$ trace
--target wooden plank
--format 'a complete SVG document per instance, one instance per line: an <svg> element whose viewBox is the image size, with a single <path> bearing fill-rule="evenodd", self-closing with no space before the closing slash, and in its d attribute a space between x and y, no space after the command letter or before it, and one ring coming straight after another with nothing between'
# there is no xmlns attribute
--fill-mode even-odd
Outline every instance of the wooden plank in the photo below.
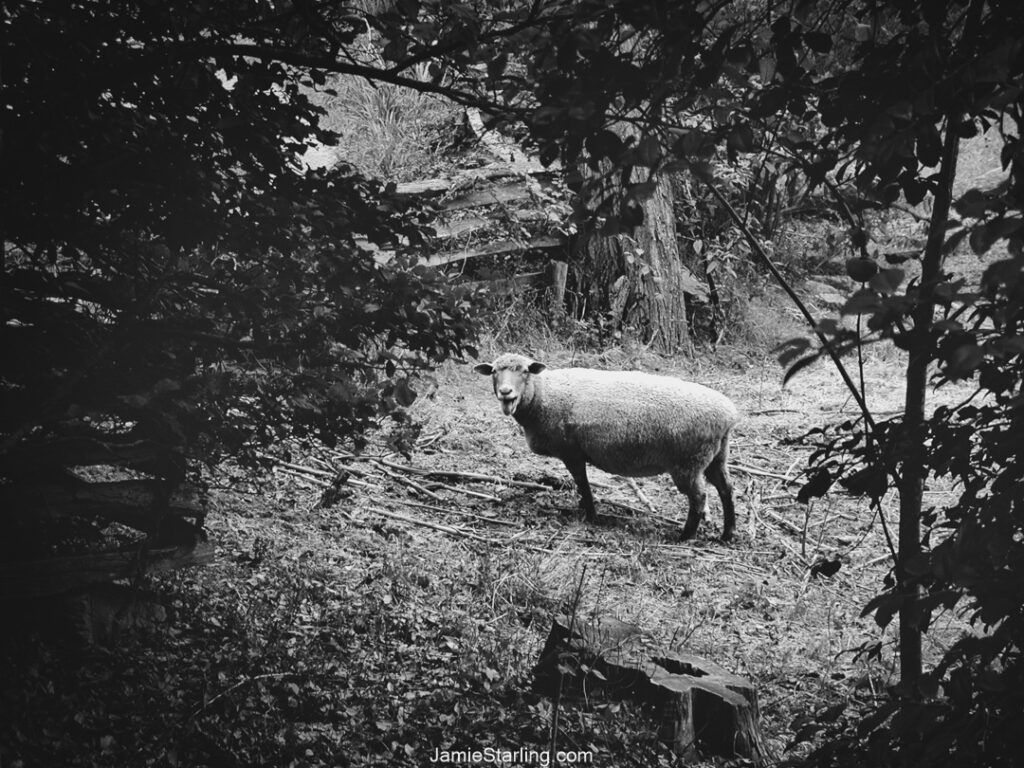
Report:
<svg viewBox="0 0 1024 768"><path fill-rule="evenodd" d="M436 254L425 258L422 263L432 267L485 256L492 256L534 249L545 249L564 245L566 238L547 235L541 235L526 241L516 241L508 240L498 241L478 248L448 253Z"/></svg>
<svg viewBox="0 0 1024 768"><path fill-rule="evenodd" d="M520 274L510 278L491 280L468 281L464 284L474 289L486 287L490 292L501 294L513 292L524 287L536 285L542 282L546 273L542 271Z"/></svg>
<svg viewBox="0 0 1024 768"><path fill-rule="evenodd" d="M517 184L509 184L481 189L474 189L461 196L455 197L441 204L442 209L448 211L461 210L469 208L506 203L530 199L533 195L525 183L521 182Z"/></svg>
<svg viewBox="0 0 1024 768"><path fill-rule="evenodd" d="M86 482L70 476L55 481L16 483L0 488L0 503L8 514L61 516L78 515L89 517L100 517L119 522L147 533L168 532L167 516L199 518L205 516L205 493L191 485L178 486L169 492L167 482L159 480L125 480L109 482Z"/></svg>
<svg viewBox="0 0 1024 768"><path fill-rule="evenodd" d="M444 224L440 223L435 223L433 227L435 231L435 238L442 239L456 237L486 228L492 223L490 220L474 216Z"/></svg>
<svg viewBox="0 0 1024 768"><path fill-rule="evenodd" d="M528 161L517 163L497 163L477 169L467 169L450 178L435 178L403 183L396 185L396 194L403 196L424 196L440 194L481 181L491 181L512 177L553 175L551 169L544 169L539 163Z"/></svg>
<svg viewBox="0 0 1024 768"><path fill-rule="evenodd" d="M0 472L9 477L22 476L57 470L71 466L88 466L103 465L125 467L159 464L168 461L173 454L150 440L119 441L115 439L100 439L88 437L65 437L42 442L21 445L0 461Z"/></svg>
<svg viewBox="0 0 1024 768"><path fill-rule="evenodd" d="M160 573L183 567L207 565L213 562L215 551L213 545L203 539L188 545L148 549L144 547L118 551L32 561L0 563L0 600L25 599L59 594L94 584L135 577L140 573Z"/></svg>

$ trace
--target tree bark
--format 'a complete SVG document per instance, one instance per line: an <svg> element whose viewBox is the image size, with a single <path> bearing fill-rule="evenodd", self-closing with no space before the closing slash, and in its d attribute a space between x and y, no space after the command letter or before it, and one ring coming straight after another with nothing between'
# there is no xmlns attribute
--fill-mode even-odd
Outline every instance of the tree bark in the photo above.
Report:
<svg viewBox="0 0 1024 768"><path fill-rule="evenodd" d="M912 576L911 564L921 553L921 519L924 485L927 474L927 451L922 434L925 423L928 369L932 358L932 327L934 320L934 289L942 274L943 248L952 198L952 185L956 170L959 142L956 116L948 116L938 182L929 227L929 232L923 257L920 284L917 291L906 376L906 399L903 429L902 469L898 479L900 510L898 537L898 558L895 570L898 590L902 598L899 611L899 629L901 682L909 691L922 675L922 634L924 629L920 603L921 591Z"/></svg>
<svg viewBox="0 0 1024 768"><path fill-rule="evenodd" d="M635 332L642 343L649 344L659 351L669 353L688 346L689 336L686 314L685 286L688 273L681 260L677 243L672 191L669 183L659 183L654 193L643 204L644 222L630 233L609 236L594 233L583 239L576 250L582 286L587 297L586 314L608 312L616 330Z"/></svg>

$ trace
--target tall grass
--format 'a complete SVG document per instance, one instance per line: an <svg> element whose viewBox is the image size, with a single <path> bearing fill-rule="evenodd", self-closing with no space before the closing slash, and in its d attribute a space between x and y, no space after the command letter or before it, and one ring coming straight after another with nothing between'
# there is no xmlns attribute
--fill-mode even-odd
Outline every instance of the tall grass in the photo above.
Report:
<svg viewBox="0 0 1024 768"><path fill-rule="evenodd" d="M338 95L318 94L317 102L328 112L323 124L341 135L340 143L334 150L334 160L352 165L365 174L390 181L403 182L434 175L445 162L446 143L451 141L452 127L459 118L459 108L432 95L419 92L412 88L371 81L356 76L338 75L328 83ZM368 41L363 47L361 57L376 65L382 65L379 54ZM407 73L411 78L424 81L428 78L424 64Z"/></svg>

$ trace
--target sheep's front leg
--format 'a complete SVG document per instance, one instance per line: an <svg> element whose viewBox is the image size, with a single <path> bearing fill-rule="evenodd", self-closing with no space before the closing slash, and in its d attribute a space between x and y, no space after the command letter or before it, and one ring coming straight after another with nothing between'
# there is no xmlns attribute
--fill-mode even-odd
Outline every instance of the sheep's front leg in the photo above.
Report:
<svg viewBox="0 0 1024 768"><path fill-rule="evenodd" d="M577 486L579 493L582 507L586 521L593 522L596 516L595 506L586 471L586 463L585 459L562 459L573 478Z"/></svg>

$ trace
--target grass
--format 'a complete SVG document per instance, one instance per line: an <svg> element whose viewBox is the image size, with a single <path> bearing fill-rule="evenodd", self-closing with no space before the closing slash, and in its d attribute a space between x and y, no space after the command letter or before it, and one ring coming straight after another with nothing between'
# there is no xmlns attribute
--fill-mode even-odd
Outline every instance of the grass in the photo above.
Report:
<svg viewBox="0 0 1024 768"><path fill-rule="evenodd" d="M453 105L429 94L386 83L374 83L354 76L338 75L330 79L328 86L335 94L322 91L312 96L326 111L323 126L338 133L340 137L338 147L322 149L314 155L316 164L347 163L366 175L398 183L437 176L452 165L453 136L461 122L461 111ZM413 77L426 78L425 69L412 72Z"/></svg>

